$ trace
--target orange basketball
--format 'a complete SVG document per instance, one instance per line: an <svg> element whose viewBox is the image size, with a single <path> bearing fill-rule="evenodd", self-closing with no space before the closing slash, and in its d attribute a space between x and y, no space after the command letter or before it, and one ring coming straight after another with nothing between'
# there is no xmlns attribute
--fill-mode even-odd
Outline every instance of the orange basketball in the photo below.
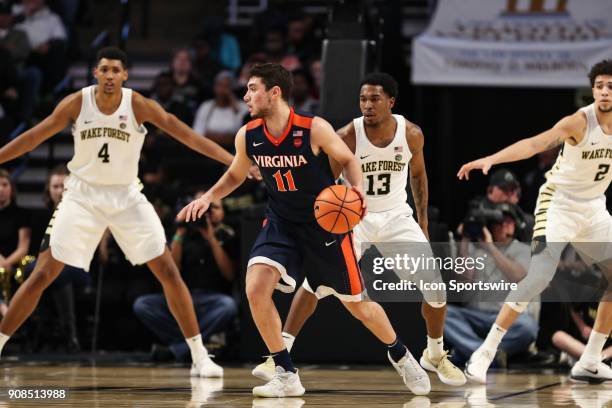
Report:
<svg viewBox="0 0 612 408"><path fill-rule="evenodd" d="M314 205L314 215L319 225L324 229L335 234L342 234L351 230L360 222L362 211L362 201L358 194L354 191L342 185L334 185L323 189L316 199Z"/></svg>

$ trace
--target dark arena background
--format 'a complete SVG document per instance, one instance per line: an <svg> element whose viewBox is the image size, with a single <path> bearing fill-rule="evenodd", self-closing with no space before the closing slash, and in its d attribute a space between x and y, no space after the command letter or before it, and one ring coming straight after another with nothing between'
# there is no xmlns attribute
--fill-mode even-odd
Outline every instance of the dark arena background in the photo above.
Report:
<svg viewBox="0 0 612 408"><path fill-rule="evenodd" d="M488 199L494 188L518 198L516 211L528 219L535 209L538 191L558 155L558 149L493 168L488 176L474 170L468 182L456 178L460 166L545 130L593 100L587 72L594 63L612 57L612 0L295 0L0 0L0 148L43 122L65 96L95 83L96 52L111 45L127 52L129 77L124 86L152 99L204 137L233 153L235 133L252 118L243 99L252 65L269 62L278 63L292 73L294 86L288 102L297 110L319 116L338 129L360 116L360 83L372 72L387 72L398 81L398 93L393 111L420 127L424 136L423 152L428 181L429 239L455 255L463 225L478 200ZM184 146L148 122L138 168L142 191L162 221L168 246L193 297L204 345L224 371L223 378L190 377L191 357L167 308L160 284L146 265L132 266L109 231L104 232L88 271L68 266L42 296L34 311L1 350L0 406L163 407L545 407L612 407L612 382L593 385L570 382L569 373L577 358L559 346L557 332L568 332L585 344L593 323L579 317L579 310L594 316L593 306L573 301L541 302L535 317L533 336L510 351L500 349L485 384L445 385L431 372L431 393L417 397L406 388L387 358L387 349L331 295L323 299L295 341L291 354L307 392L293 398L256 398L251 389L264 383L250 374L270 354L253 321L245 289L248 256L262 225L268 196L263 182L249 179L209 212L201 222L187 225L176 222L177 211L218 181L227 167ZM28 153L0 165L0 317L4 318L17 289L28 280L63 188L64 166L75 154L71 127L67 127ZM398 335L418 361L428 342L420 301L381 303ZM449 309L444 345L461 370L460 351L476 337L484 340L497 312L492 314L486 326L467 323L459 330ZM284 323L294 295L275 291L274 300ZM515 238L530 245L533 223L526 222ZM591 270L577 259L564 265L576 275ZM497 169L506 168L505 181L492 181ZM98 159L108 160L108 152L100 149ZM466 303L453 302L452 308L470 307ZM408 202L415 208L409 181ZM602 356L609 366L612 350ZM109 162L122 169L127 163Z"/></svg>

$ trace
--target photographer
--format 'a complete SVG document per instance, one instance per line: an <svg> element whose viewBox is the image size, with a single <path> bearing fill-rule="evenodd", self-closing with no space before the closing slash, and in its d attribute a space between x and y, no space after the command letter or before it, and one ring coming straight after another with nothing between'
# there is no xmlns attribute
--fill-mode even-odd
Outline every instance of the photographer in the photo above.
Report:
<svg viewBox="0 0 612 408"><path fill-rule="evenodd" d="M520 242L530 242L532 237L534 221L533 216L524 212L518 205L521 195L521 186L515 174L506 168L501 168L491 174L487 189L486 196L477 198L470 201L469 206L470 210L481 209L495 209L498 204L507 203L514 205L516 215L515 236Z"/></svg>
<svg viewBox="0 0 612 408"><path fill-rule="evenodd" d="M234 282L238 268L238 248L234 231L223 223L224 213L221 201L212 202L209 210L199 222L190 226L178 225L171 244L171 253L191 293L202 337L207 340L211 335L224 331L228 324L237 315L237 304L231 296L232 283ZM168 346L169 350L177 361L185 361L189 355L189 349L170 311L162 293L139 296L135 301L133 307L135 315ZM169 357L167 350L154 346L153 358L159 360ZM196 193L196 198L204 194L204 190Z"/></svg>
<svg viewBox="0 0 612 408"><path fill-rule="evenodd" d="M456 277L469 281L496 282L518 282L524 278L530 261L530 250L529 246L515 239L517 213L515 205L503 203L490 210L472 210L457 230L460 237L458 257L480 258L484 259L484 266L481 270L471 269ZM490 293L478 293L469 300L463 308L449 303L444 336L455 348L454 361L457 365L464 364L471 354L482 343L485 335L494 322L498 312L503 304L504 297L498 294L492 300ZM509 355L525 351L537 337L539 304L536 300L530 304L529 313L522 314L517 321L509 330L500 347Z"/></svg>

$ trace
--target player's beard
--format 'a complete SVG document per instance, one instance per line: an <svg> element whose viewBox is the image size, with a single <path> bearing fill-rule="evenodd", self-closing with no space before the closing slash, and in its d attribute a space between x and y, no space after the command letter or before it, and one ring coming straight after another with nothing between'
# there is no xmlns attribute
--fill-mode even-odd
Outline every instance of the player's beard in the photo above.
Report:
<svg viewBox="0 0 612 408"><path fill-rule="evenodd" d="M266 106L259 109L251 114L252 119L263 119L270 115L271 111L272 111L271 107L272 103L270 97L268 97Z"/></svg>
<svg viewBox="0 0 612 408"><path fill-rule="evenodd" d="M258 117L260 118L264 118L264 119L268 117L272 114L272 103L271 98L268 97L267 104L266 106L261 109L258 113Z"/></svg>

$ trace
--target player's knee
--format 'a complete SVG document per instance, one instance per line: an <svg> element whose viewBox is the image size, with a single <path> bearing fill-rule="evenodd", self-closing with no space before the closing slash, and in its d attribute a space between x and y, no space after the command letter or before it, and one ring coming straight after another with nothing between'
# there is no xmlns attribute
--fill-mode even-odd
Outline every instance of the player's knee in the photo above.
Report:
<svg viewBox="0 0 612 408"><path fill-rule="evenodd" d="M505 302L506 305L519 314L524 312L527 307L529 303L530 302Z"/></svg>
<svg viewBox="0 0 612 408"><path fill-rule="evenodd" d="M167 284L174 284L179 283L182 279L178 270L176 266L171 263L167 263L169 264L164 264L157 270L156 275L158 279L162 285Z"/></svg>
<svg viewBox="0 0 612 408"><path fill-rule="evenodd" d="M248 300L251 307L256 307L260 305L267 300L265 299L270 297L266 296L266 291L263 290L262 285L257 282L249 281L246 286L246 295Z"/></svg>

